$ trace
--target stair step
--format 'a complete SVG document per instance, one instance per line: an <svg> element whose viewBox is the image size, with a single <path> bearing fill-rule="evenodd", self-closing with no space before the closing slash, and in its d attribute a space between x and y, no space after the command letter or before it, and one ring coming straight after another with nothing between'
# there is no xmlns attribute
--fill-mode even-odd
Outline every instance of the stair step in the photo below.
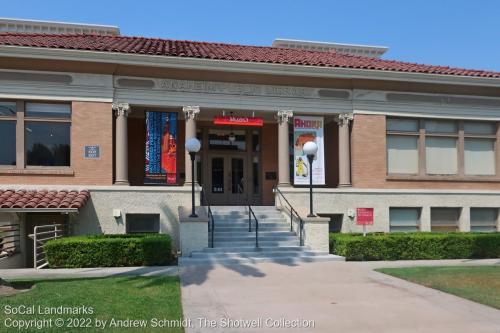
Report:
<svg viewBox="0 0 500 333"><path fill-rule="evenodd" d="M217 221L224 222L232 222L230 221L239 222L247 222L248 224L248 216L235 216L237 215L231 216L225 216L215 215L214 213L214 221L219 222ZM278 222L286 222L290 223L290 220L285 219L283 216L279 216L265 217L257 216L257 220L260 222L261 221ZM255 220L252 215L251 222L255 221Z"/></svg>
<svg viewBox="0 0 500 333"><path fill-rule="evenodd" d="M250 241L255 242L255 234L251 235L239 236L229 236L227 237L214 235L214 242L217 243L233 242L246 241ZM279 242L284 241L289 241L291 242L296 241L296 236L263 236L259 235L258 238L260 244L260 242L271 241L275 241Z"/></svg>
<svg viewBox="0 0 500 333"><path fill-rule="evenodd" d="M253 243L251 246L224 247L220 247L208 248L203 249L203 252L208 253L235 253L258 252L269 252L284 251L297 252L310 251L310 248L307 246L301 246L303 247L297 245L293 246L282 246L278 247L274 246L266 246L262 245L257 248L256 249Z"/></svg>
<svg viewBox="0 0 500 333"><path fill-rule="evenodd" d="M245 236L251 237L255 237L255 228L249 233L248 229L239 231L240 230L223 231L215 229L214 234L214 238L221 237L247 237ZM293 232L288 231L290 230L284 231L264 231L259 228L258 235L260 240L261 237L273 236L277 236L279 237L284 236L295 237L297 233Z"/></svg>
<svg viewBox="0 0 500 333"><path fill-rule="evenodd" d="M313 256L328 255L328 252L310 251L298 251L294 252L290 251L282 251L262 252L258 251L250 252L243 252L239 253L235 252L220 253L214 252L209 253L200 251L198 252L193 252L191 255L192 258L265 258L282 257L286 256L290 257L297 256Z"/></svg>
<svg viewBox="0 0 500 333"><path fill-rule="evenodd" d="M265 258L203 258L181 257L179 259L179 264L184 266L189 265L201 265L222 264L226 265L231 264L248 264L266 262L272 262L288 264L314 262L337 261L345 261L344 257L333 255L319 255L317 256L293 256L287 257Z"/></svg>
<svg viewBox="0 0 500 333"><path fill-rule="evenodd" d="M211 206L212 211L248 211L248 206ZM252 210L256 212L274 212L278 211L276 207L274 206L252 206Z"/></svg>
<svg viewBox="0 0 500 333"><path fill-rule="evenodd" d="M255 244L255 240L253 239L254 240L244 241L214 241L214 247L230 247L247 246L251 246ZM259 246L274 246L278 247L285 246L298 246L299 244L299 240L275 241L261 241L259 238Z"/></svg>
<svg viewBox="0 0 500 333"><path fill-rule="evenodd" d="M248 221L244 222L235 221L233 222L223 222L215 220L214 222L215 228L219 227L232 227L230 226L239 227L247 227L248 229ZM259 227L263 226L270 227L277 227L290 226L290 224L288 223L279 222L275 222L259 221ZM251 225L254 229L255 223L256 222L252 222Z"/></svg>
<svg viewBox="0 0 500 333"><path fill-rule="evenodd" d="M214 232L216 233L221 232L248 232L248 225L244 226L220 226L216 225L215 228ZM272 226L260 225L259 223L259 233L262 232L286 232L286 231L290 232L290 226L285 226L287 225L281 226ZM255 231L255 227L253 225L252 228L253 232Z"/></svg>

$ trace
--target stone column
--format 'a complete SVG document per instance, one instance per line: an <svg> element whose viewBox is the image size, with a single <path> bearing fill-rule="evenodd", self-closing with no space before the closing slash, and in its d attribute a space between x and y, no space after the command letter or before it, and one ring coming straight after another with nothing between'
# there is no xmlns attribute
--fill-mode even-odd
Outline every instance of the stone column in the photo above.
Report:
<svg viewBox="0 0 500 333"><path fill-rule="evenodd" d="M196 124L195 119L200 112L199 106L183 106L183 110L185 118L185 140L191 138L196 137ZM187 150L185 150L185 181L184 185L191 185L192 180L191 173L191 161L190 156Z"/></svg>
<svg viewBox="0 0 500 333"><path fill-rule="evenodd" d="M113 103L112 108L116 117L116 121L115 160L115 185L129 185L128 174L128 143L127 120L130 109L129 103Z"/></svg>
<svg viewBox="0 0 500 333"><path fill-rule="evenodd" d="M289 129L288 120L293 117L293 111L289 110L279 110L277 114L278 128L278 172L278 186L290 186L290 179L289 156Z"/></svg>
<svg viewBox="0 0 500 333"><path fill-rule="evenodd" d="M350 150L350 136L349 125L353 118L353 114L338 114L336 121L339 127L339 187L351 187L351 173Z"/></svg>

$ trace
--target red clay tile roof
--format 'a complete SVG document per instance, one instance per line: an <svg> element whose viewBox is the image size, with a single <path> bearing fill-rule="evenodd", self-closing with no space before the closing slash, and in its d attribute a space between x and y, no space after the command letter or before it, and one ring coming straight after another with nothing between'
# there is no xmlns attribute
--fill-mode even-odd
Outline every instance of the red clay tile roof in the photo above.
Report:
<svg viewBox="0 0 500 333"><path fill-rule="evenodd" d="M231 44L188 41L121 36L38 34L7 33L0 33L0 45L64 49L151 55L196 58L235 61L329 67L374 70L449 75L478 77L500 78L500 72L467 69L428 65L341 54L330 51L313 51L270 47L237 45Z"/></svg>
<svg viewBox="0 0 500 333"><path fill-rule="evenodd" d="M18 190L9 189L5 190L0 190L0 210L3 208L54 208L82 208L90 197L89 191L85 190L79 191L73 190L69 191L65 190Z"/></svg>

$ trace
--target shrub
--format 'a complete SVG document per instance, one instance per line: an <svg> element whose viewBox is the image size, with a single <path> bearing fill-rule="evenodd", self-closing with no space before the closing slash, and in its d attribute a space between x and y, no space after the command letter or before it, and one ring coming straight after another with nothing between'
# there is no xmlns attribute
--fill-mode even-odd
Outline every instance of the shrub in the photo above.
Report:
<svg viewBox="0 0 500 333"><path fill-rule="evenodd" d="M357 261L386 260L444 259L487 258L500 258L500 233L432 233L422 232L420 233L394 233L386 234L380 233L368 234L365 238L360 234L330 234L330 253L344 256L346 260Z"/></svg>
<svg viewBox="0 0 500 333"><path fill-rule="evenodd" d="M65 237L49 241L44 246L48 262L51 268L72 268L95 267L143 266L165 265L170 263L172 258L171 247L171 239L169 235L159 234L137 234L135 235L101 235Z"/></svg>

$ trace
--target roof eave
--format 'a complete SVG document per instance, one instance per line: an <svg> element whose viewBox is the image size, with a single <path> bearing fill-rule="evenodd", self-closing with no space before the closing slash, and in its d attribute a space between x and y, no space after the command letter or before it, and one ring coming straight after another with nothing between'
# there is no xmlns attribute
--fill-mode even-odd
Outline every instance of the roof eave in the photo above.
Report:
<svg viewBox="0 0 500 333"><path fill-rule="evenodd" d="M0 208L0 212L11 213L78 213L80 209L76 208Z"/></svg>
<svg viewBox="0 0 500 333"><path fill-rule="evenodd" d="M37 59L93 62L128 65L167 68L187 69L260 74L311 77L379 80L400 81L426 83L496 87L500 87L500 78L419 73L392 71L315 66L236 61L154 55L121 53L117 52L104 52L33 47L0 45L0 57L11 57Z"/></svg>

